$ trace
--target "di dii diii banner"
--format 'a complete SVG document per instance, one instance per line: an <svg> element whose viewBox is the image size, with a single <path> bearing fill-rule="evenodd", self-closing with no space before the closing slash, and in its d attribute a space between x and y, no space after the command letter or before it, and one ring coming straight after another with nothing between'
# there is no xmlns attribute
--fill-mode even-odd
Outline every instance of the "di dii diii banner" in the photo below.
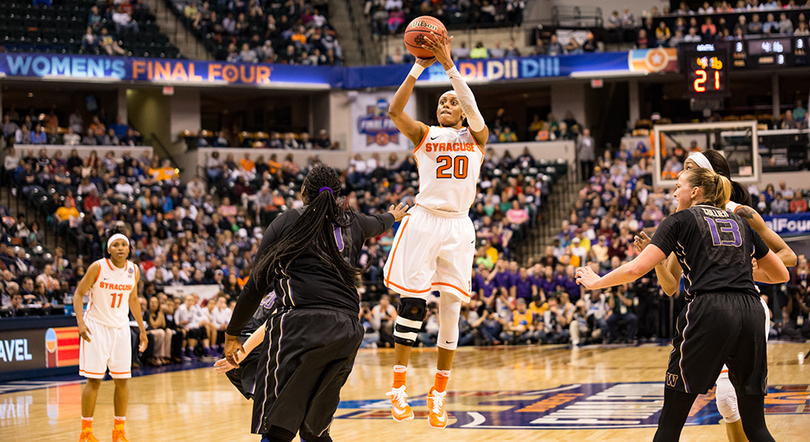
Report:
<svg viewBox="0 0 810 442"><path fill-rule="evenodd" d="M274 64L234 63L218 61L137 58L60 54L4 53L0 55L0 74L7 77L38 78L57 80L80 81L102 80L111 82L126 81L195 86L200 85L236 85L258 87L280 84L285 86L354 89L398 86L411 70L409 65L364 66L358 67L310 66ZM459 60L456 64L461 75L469 81L492 82L574 76L578 74L597 77L602 73L618 74L636 72L651 73L677 71L677 54L671 49L657 49L553 56L535 56L505 59ZM419 79L424 82L447 82L448 78L440 64L434 63Z"/></svg>

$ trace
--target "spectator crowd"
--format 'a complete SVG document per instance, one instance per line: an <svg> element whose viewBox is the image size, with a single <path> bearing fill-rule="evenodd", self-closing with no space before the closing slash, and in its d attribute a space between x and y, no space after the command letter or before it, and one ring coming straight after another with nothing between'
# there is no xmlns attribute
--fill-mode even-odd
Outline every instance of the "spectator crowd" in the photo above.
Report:
<svg viewBox="0 0 810 442"><path fill-rule="evenodd" d="M786 1L776 0L739 0L736 4L732 1L705 2L696 10L691 9L686 2L681 2L678 10L672 11L665 5L661 10L655 5L648 11L643 11L639 19L626 7L622 13L614 10L605 22L605 28L609 42L633 41L638 49L657 47L676 47L681 43L693 43L710 42L718 40L739 40L756 36L781 35L810 36L806 14L802 12L794 13L795 9L810 9L810 4L799 5L793 0Z"/></svg>
<svg viewBox="0 0 810 442"><path fill-rule="evenodd" d="M232 62L255 63L278 63L315 66L322 65L342 66L343 53L337 38L337 31L328 21L328 2L324 0L289 0L282 2L245 1L241 0L227 1L174 0L174 7L189 28L195 32L218 58Z"/></svg>
<svg viewBox="0 0 810 442"><path fill-rule="evenodd" d="M144 142L140 133L130 126L119 116L114 119L110 118L103 108L91 116L82 113L79 109L75 109L66 117L64 111L54 106L46 112L30 107L28 113L20 112L13 106L3 112L2 131L6 148L21 144L28 145L119 146L140 146Z"/></svg>
<svg viewBox="0 0 810 442"><path fill-rule="evenodd" d="M138 293L150 331L146 363L155 365L217 355L232 304L247 281L264 228L281 212L303 205L300 194L303 177L319 160L312 156L306 164L296 164L290 155L285 160L244 157L209 160L206 177L182 184L173 168L147 152L136 158L128 152L80 157L73 151L67 158L24 152L15 167L6 167L4 179L22 195L44 194L38 206L47 220L41 227L21 214L14 218L5 208L0 243L0 268L3 316L60 313L70 304L75 286L89 264L101 257L107 229L123 225L132 240L132 260L143 270ZM539 169L543 164L526 151L515 158L508 151L499 157L491 148L486 152L477 199L469 214L475 226L478 249L472 274L472 302L462 310L460 344L465 345L496 345L613 342L630 342L668 336L670 307L677 311L686 302L677 295L672 308L651 273L633 284L604 291L585 292L573 279L576 267L589 266L602 275L636 256L631 237L642 230L650 233L673 209L671 194L652 187L647 154L624 147L598 157L592 177L585 182L552 245L520 266L514 249L539 222L538 212L552 185ZM357 212L380 213L396 201L412 204L418 184L417 168L411 155L401 160L394 154L384 159L374 154L354 157L341 177L347 207ZM360 319L366 330L364 347L391 346L395 298L383 286L382 269L392 244L396 228L368 241L360 253L360 264L368 270L356 280L361 303ZM774 316L775 333L790 339L808 337L807 316L807 261L802 255L786 294L772 292L783 315ZM434 346L438 328L435 292L429 302L428 316L418 340L422 346ZM178 298L169 294L179 286L210 286L217 294L202 302L196 294ZM51 254L43 254L43 230L57 234L59 247ZM781 194L794 201L799 193L780 183L780 192L768 187L757 196ZM73 247L77 256L70 260L64 248Z"/></svg>
<svg viewBox="0 0 810 442"><path fill-rule="evenodd" d="M458 0L426 2L421 2L409 0L365 0L364 14L371 20L373 35L377 37L402 32L407 24L415 18L424 15L429 15L437 18L444 22L446 26L459 26L469 28L475 28L491 26L519 26L523 19L523 11L526 5L524 0L486 0L482 1Z"/></svg>

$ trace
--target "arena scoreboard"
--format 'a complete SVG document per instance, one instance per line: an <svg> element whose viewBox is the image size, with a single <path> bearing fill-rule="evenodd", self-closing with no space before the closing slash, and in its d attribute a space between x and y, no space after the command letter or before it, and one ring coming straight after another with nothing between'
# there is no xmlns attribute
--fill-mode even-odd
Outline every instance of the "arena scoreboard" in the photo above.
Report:
<svg viewBox="0 0 810 442"><path fill-rule="evenodd" d="M809 36L776 36L772 37L760 37L736 41L732 42L733 68L767 68L778 69L782 68L807 65L807 48L810 41Z"/></svg>
<svg viewBox="0 0 810 442"><path fill-rule="evenodd" d="M724 97L729 95L728 74L731 69L729 58L730 49L728 43L724 42L696 44L680 44L679 49L679 56L681 71L684 75L685 81L685 98L694 99L712 99Z"/></svg>

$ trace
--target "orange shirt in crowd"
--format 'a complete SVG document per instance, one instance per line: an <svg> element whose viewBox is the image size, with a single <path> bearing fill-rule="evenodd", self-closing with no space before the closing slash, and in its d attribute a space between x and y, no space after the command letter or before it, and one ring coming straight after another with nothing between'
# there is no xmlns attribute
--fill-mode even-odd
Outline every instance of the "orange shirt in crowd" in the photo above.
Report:
<svg viewBox="0 0 810 442"><path fill-rule="evenodd" d="M89 127L92 131L94 135L99 136L104 136L106 132L106 129L103 123L91 123Z"/></svg>
<svg viewBox="0 0 810 442"><path fill-rule="evenodd" d="M240 163L244 168L246 171L255 172L255 162L252 160L248 158L241 158Z"/></svg>

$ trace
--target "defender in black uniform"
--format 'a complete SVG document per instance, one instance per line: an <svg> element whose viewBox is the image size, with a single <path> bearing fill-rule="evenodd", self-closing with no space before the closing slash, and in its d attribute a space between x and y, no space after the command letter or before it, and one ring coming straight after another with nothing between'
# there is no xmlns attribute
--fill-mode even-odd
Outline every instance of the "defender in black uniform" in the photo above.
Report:
<svg viewBox="0 0 810 442"><path fill-rule="evenodd" d="M306 207L289 211L276 218L266 230L257 254L257 263L238 301L226 334L225 357L230 364L238 365L236 353L244 350L238 336L273 285L279 310L270 316L256 376L252 432L262 434L266 441L292 441L297 431L305 441L331 441L328 431L339 401L339 392L349 375L364 332L358 320L360 299L353 281L362 271L357 265L360 249L367 238L380 235L407 214L402 204L381 215L368 216L342 211L342 200L337 198L341 188L338 174L328 166L317 166L306 177L302 194Z"/></svg>
<svg viewBox="0 0 810 442"><path fill-rule="evenodd" d="M729 181L707 169L699 168L683 172L678 180L675 193L679 210L662 222L650 244L635 260L600 278L587 267L577 270L577 281L588 289L599 289L630 282L646 274L674 251L685 276L688 297L692 300L679 317L666 377L665 400L655 441L677 441L695 397L713 386L724 363L728 365L731 380L737 390L740 411L746 435L751 442L773 441L764 421L764 396L766 391L767 361L761 304L754 286L754 280L772 283L783 283L790 277L786 267L742 218L723 209L731 190ZM758 269L753 271L751 257L757 259Z"/></svg>

